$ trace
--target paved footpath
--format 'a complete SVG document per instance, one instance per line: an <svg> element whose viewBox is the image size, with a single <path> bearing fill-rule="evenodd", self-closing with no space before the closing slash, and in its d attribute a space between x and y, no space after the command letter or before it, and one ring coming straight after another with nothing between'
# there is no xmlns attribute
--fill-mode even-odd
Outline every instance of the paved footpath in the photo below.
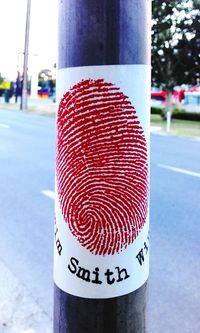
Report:
<svg viewBox="0 0 200 333"><path fill-rule="evenodd" d="M48 333L52 332L52 321L47 314L43 310L36 302L30 293L22 283L18 280L4 263L0 260L0 286L7 286L4 288L0 288L0 333Z"/></svg>
<svg viewBox="0 0 200 333"><path fill-rule="evenodd" d="M28 107L27 113L33 113L37 115L44 115L51 116L55 116L56 111L57 107L55 102L54 102L50 99L43 99L37 98L39 99L28 99L27 104L27 109ZM19 111L20 109L20 102L19 102L16 104L15 105L13 98L10 103L5 103L0 101L0 109L10 111Z"/></svg>

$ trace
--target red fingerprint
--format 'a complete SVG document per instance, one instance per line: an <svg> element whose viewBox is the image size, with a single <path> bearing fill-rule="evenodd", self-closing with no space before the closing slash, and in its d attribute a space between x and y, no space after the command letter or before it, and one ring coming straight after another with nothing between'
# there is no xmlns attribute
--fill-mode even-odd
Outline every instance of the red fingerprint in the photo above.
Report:
<svg viewBox="0 0 200 333"><path fill-rule="evenodd" d="M146 221L148 204L148 169L146 140L135 110L126 96L116 86L101 79L95 80L88 79L82 81L75 85L65 94L60 102L57 119L57 145L56 172L59 201L63 216L72 233L82 245L92 253L101 255L118 253L134 241Z"/></svg>

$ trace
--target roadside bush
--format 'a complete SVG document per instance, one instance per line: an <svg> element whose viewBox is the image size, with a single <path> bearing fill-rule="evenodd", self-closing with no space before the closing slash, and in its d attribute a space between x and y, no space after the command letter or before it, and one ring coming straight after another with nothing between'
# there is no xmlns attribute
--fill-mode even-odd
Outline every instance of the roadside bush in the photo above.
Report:
<svg viewBox="0 0 200 333"><path fill-rule="evenodd" d="M153 107L152 105L151 110L151 114L158 114L162 115L163 111L163 108L159 107Z"/></svg>
<svg viewBox="0 0 200 333"><path fill-rule="evenodd" d="M172 112L174 113L172 114L182 113L186 113L187 111L185 109L176 107L174 108L173 108Z"/></svg>
<svg viewBox="0 0 200 333"><path fill-rule="evenodd" d="M186 110L182 109L174 108L176 109L173 109L172 115L172 119L174 119L189 120L194 121L200 121L200 113L198 112L187 112Z"/></svg>
<svg viewBox="0 0 200 333"><path fill-rule="evenodd" d="M174 108L172 112L172 119L188 120L195 121L200 121L200 113L198 112L189 112L184 109L180 108ZM151 114L161 115L159 116L161 116L163 120L167 120L166 119L165 109L160 107L151 107Z"/></svg>
<svg viewBox="0 0 200 333"><path fill-rule="evenodd" d="M160 115L163 120L166 120L165 117L166 119L165 114L165 109L161 107L151 107L151 114Z"/></svg>

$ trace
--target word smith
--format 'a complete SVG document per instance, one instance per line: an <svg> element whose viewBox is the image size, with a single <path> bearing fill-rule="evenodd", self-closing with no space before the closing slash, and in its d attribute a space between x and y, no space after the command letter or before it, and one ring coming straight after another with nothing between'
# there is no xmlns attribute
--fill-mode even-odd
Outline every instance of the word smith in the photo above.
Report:
<svg viewBox="0 0 200 333"><path fill-rule="evenodd" d="M99 267L95 267L94 270L90 270L79 265L79 260L73 257L71 257L68 267L69 272L73 274L78 278L88 283L99 284L105 283L109 285L123 281L129 278L130 276L125 268L116 267L112 270L108 268L105 272L101 273Z"/></svg>

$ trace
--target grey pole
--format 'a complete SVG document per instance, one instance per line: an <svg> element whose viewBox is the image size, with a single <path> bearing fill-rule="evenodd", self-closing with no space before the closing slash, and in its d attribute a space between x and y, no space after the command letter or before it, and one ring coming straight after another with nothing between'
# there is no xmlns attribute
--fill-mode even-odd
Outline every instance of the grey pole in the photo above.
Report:
<svg viewBox="0 0 200 333"><path fill-rule="evenodd" d="M150 10L150 0L59 0L59 34L58 57L58 69L80 66L126 64L150 64L150 28L149 24ZM96 299L84 298L71 295L65 292L55 285L54 300L54 333L143 333L147 332L146 316L147 304L147 282L144 285L135 291L122 296L105 299Z"/></svg>
<svg viewBox="0 0 200 333"><path fill-rule="evenodd" d="M27 107L27 92L28 70L28 56L29 38L30 20L31 2L31 0L28 0L27 3L26 25L25 30L25 36L24 55L23 74L22 97L21 98L21 109L22 111L26 111Z"/></svg>

